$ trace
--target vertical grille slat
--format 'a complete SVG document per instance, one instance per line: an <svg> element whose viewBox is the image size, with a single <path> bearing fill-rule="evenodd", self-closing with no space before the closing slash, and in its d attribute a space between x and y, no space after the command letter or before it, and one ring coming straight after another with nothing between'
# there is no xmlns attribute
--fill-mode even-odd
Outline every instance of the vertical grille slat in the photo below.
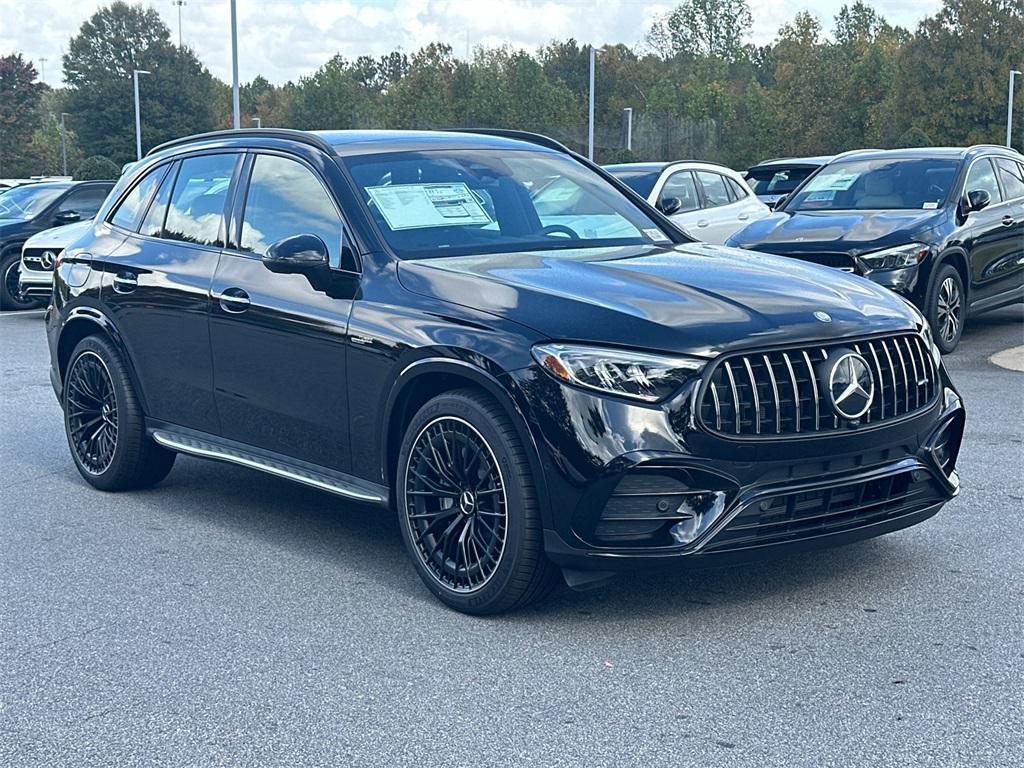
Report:
<svg viewBox="0 0 1024 768"><path fill-rule="evenodd" d="M700 417L706 427L724 435L748 438L762 438L793 434L835 433L858 425L844 420L834 411L827 387L819 384L819 374L824 376L822 364L835 356L836 351L852 350L864 359L873 378L874 401L859 422L873 425L914 413L930 406L939 392L938 370L923 339L913 332L854 342L838 341L822 346L730 355L712 368L699 405Z"/></svg>

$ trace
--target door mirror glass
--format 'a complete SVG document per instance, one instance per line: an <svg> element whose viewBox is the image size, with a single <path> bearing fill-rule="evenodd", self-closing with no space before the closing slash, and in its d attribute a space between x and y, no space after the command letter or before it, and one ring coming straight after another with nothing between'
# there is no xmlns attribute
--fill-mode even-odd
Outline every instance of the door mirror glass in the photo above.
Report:
<svg viewBox="0 0 1024 768"><path fill-rule="evenodd" d="M327 246L319 236L312 234L301 234L283 238L271 244L262 258L263 263L270 271L281 274L308 274L315 271L328 268L329 259Z"/></svg>
<svg viewBox="0 0 1024 768"><path fill-rule="evenodd" d="M680 199L675 197L663 197L657 202L657 207L665 216L670 216L679 212L682 208L682 203Z"/></svg>
<svg viewBox="0 0 1024 768"><path fill-rule="evenodd" d="M967 213L981 210L986 207L991 203L991 196L989 192L983 189L976 189L968 192L966 196L964 208L966 214Z"/></svg>
<svg viewBox="0 0 1024 768"><path fill-rule="evenodd" d="M71 210L65 210L57 213L54 218L54 225L59 226L77 222L81 220L81 216L77 211Z"/></svg>

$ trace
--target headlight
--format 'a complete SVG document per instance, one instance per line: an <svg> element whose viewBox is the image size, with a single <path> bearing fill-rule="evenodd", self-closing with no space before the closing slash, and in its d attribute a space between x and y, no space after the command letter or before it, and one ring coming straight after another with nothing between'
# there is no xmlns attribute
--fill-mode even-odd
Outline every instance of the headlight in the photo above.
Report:
<svg viewBox="0 0 1024 768"><path fill-rule="evenodd" d="M914 266L922 262L929 253L930 246L920 243L911 243L906 245L860 255L860 259L871 269L894 269Z"/></svg>
<svg viewBox="0 0 1024 768"><path fill-rule="evenodd" d="M559 380L590 389L649 402L661 400L676 392L685 381L699 374L707 361L689 357L670 357L629 351L560 344L542 344L533 347L532 354L542 368Z"/></svg>

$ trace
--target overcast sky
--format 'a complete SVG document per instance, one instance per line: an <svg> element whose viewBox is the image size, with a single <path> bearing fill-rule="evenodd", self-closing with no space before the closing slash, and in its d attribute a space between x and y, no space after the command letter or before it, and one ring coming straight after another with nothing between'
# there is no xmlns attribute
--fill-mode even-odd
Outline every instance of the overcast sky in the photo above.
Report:
<svg viewBox="0 0 1024 768"><path fill-rule="evenodd" d="M645 0L238 0L240 81L245 82L260 74L278 84L312 73L336 52L353 59L361 54L377 55L400 47L408 53L433 40L451 43L458 56L464 56L468 46L510 44L532 50L552 39L574 37L581 42L635 44L641 41L653 18L671 8L675 3ZM46 82L54 86L61 85L61 59L69 39L102 3L97 0L0 0L0 56L18 50L44 69ZM229 0L188 0L181 10L183 43L192 47L216 77L230 83ZM844 0L749 0L754 19L752 42L765 43L801 9L819 15L827 30ZM874 6L891 22L913 29L918 20L940 8L941 0L876 0ZM150 0L143 4L156 8L177 38L179 10L172 0Z"/></svg>

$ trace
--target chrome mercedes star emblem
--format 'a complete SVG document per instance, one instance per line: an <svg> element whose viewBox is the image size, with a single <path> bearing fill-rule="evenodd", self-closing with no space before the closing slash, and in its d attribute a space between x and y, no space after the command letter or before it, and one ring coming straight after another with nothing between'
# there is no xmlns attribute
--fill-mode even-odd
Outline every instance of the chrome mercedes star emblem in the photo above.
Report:
<svg viewBox="0 0 1024 768"><path fill-rule="evenodd" d="M822 311L816 311L812 314L816 319L822 322L827 323L831 322L832 320L831 316L827 313Z"/></svg>
<svg viewBox="0 0 1024 768"><path fill-rule="evenodd" d="M848 420L856 420L865 414L872 404L874 393L874 383L871 371L863 357L854 352L845 352L835 360L829 373L828 389L833 408L837 415Z"/></svg>
<svg viewBox="0 0 1024 768"><path fill-rule="evenodd" d="M43 252L40 258L40 263L43 268L48 270L53 268L56 260L56 256L53 251L47 250Z"/></svg>

